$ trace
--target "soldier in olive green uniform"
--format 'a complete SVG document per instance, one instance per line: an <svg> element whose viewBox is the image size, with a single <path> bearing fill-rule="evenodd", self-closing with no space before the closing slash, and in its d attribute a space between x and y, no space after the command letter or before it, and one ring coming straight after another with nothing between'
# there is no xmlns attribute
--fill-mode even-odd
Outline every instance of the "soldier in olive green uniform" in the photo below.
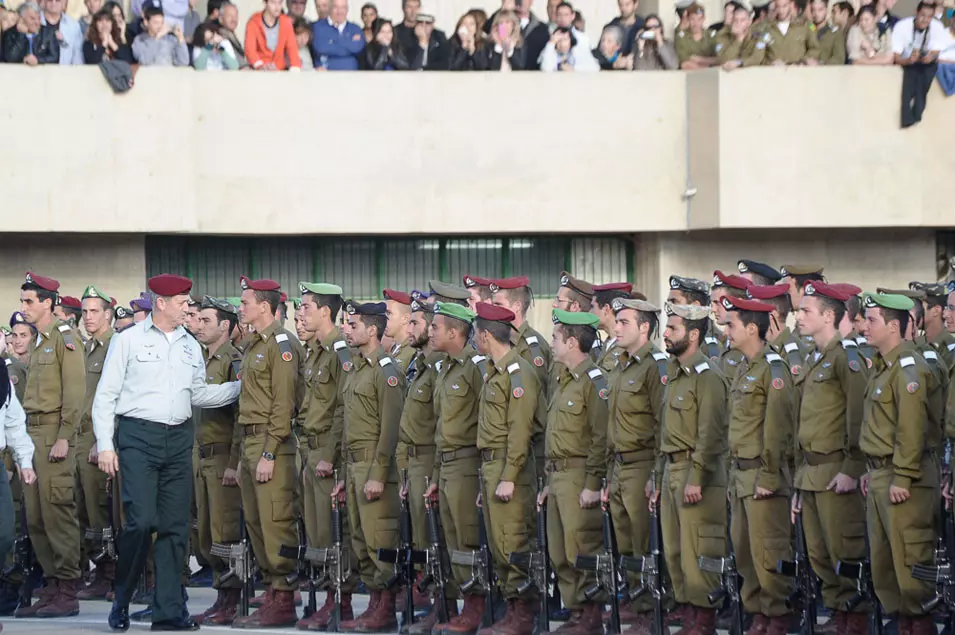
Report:
<svg viewBox="0 0 955 635"><path fill-rule="evenodd" d="M410 314L411 296L407 293L390 289L384 289L383 294L387 307L387 315L388 321L384 335L392 339L394 343L388 355L395 361L401 372L407 374L409 371L409 367L417 352L409 343L407 330Z"/></svg>
<svg viewBox="0 0 955 635"><path fill-rule="evenodd" d="M688 70L701 69L713 65L716 61L715 37L717 32L713 29L706 29L704 25L705 21L704 9L701 5L694 3L687 8L686 13L689 24L687 29L678 31L674 40L674 47L680 64L680 68Z"/></svg>
<svg viewBox="0 0 955 635"><path fill-rule="evenodd" d="M29 532L36 556L47 577L47 587L37 594L40 598L36 604L16 610L16 617L60 617L78 614L79 606L76 595L81 575L79 568L80 540L74 492L76 468L75 441L83 410L85 393L85 372L80 340L75 330L53 316L52 309L58 300L59 282L29 273L21 287L21 310L27 321L37 329L36 343L31 355L23 405L28 421L28 431L36 449L34 465L38 485L23 490Z"/></svg>
<svg viewBox="0 0 955 635"><path fill-rule="evenodd" d="M747 297L761 301L774 307L773 311L770 315L770 328L767 335L771 347L786 360L795 382L804 375L805 363L809 350L802 339L798 338L786 324L793 307L792 307L787 284L778 284L769 286L753 285L747 289Z"/></svg>
<svg viewBox="0 0 955 635"><path fill-rule="evenodd" d="M536 407L534 430L532 440L535 478L544 476L544 427L546 420L548 390L552 357L550 347L541 334L531 327L526 318L534 297L527 276L493 280L490 286L494 305L508 309L514 313L515 318L510 338L511 344L517 354L533 365L541 388L539 395L535 395ZM536 533L532 539L536 541Z"/></svg>
<svg viewBox="0 0 955 635"><path fill-rule="evenodd" d="M594 291L594 286L589 282L573 277L566 271L562 271L558 289L552 304L552 308L564 310L570 312L590 312L592 307ZM548 385L553 387L556 383L557 377L562 370L556 362L552 364ZM594 341L590 354L595 361L601 356L601 343L599 337Z"/></svg>
<svg viewBox="0 0 955 635"><path fill-rule="evenodd" d="M341 287L333 284L301 282L302 303L301 316L304 328L313 337L308 342L308 356L305 373L306 391L305 395L306 411L300 444L303 450L303 499L306 534L309 545L316 547L330 547L333 543L331 522L331 494L334 488L334 470L342 466L341 446L344 424L344 403L341 391L348 375L353 369L352 354L336 322L343 303ZM297 628L304 630L322 630L328 626L335 604L335 592L329 589L324 605L310 616L299 621ZM352 593L356 585L354 576L350 575L341 592L341 620L353 620ZM351 543L347 519L343 518L343 545ZM354 559L347 565L354 569Z"/></svg>
<svg viewBox="0 0 955 635"><path fill-rule="evenodd" d="M608 339L603 342L599 355L596 361L597 365L608 377L618 363L622 350L618 345L614 335L615 325L615 316L612 306L612 301L617 298L629 298L632 290L632 284L627 282L594 285L594 293L591 311L599 317L599 329L608 334Z"/></svg>
<svg viewBox="0 0 955 635"><path fill-rule="evenodd" d="M923 291L925 295L923 302L924 306L924 324L925 336L928 342L936 351L939 357L949 369L951 373L955 366L955 337L947 329L944 316L949 293L945 284L927 284L912 282L910 288Z"/></svg>
<svg viewBox="0 0 955 635"><path fill-rule="evenodd" d="M482 459L483 479L481 496L494 567L507 607L506 616L493 627L499 631L503 622L508 624L508 632L514 635L531 635L537 591L532 589L521 596L518 591L528 580L527 572L508 562L508 554L529 551L531 544L527 514L533 505L535 468L532 459L532 437L539 397L543 389L533 366L526 361L511 344L513 324L517 316L510 309L478 302L475 327L478 350L489 358L486 368L485 382L480 398L477 443ZM491 635L493 628L478 630L479 635Z"/></svg>
<svg viewBox="0 0 955 635"><path fill-rule="evenodd" d="M469 294L467 306L472 312L477 303L482 302L490 302L492 294L490 290L491 279L465 274L462 279L465 288Z"/></svg>
<svg viewBox="0 0 955 635"><path fill-rule="evenodd" d="M676 304L696 305L709 308L711 305L710 288L708 284L701 280L673 275L669 279L669 290L667 298L667 303ZM721 355L726 348L726 339L715 320L711 317L709 321L708 333L701 348L706 356L718 363Z"/></svg>
<svg viewBox="0 0 955 635"><path fill-rule="evenodd" d="M763 31L770 36L767 43L765 65L796 64L817 65L819 61L819 47L814 30L806 20L795 15L794 0L775 0L776 19Z"/></svg>
<svg viewBox="0 0 955 635"><path fill-rule="evenodd" d="M267 586L265 603L248 617L237 617L232 625L241 628L273 627L291 625L297 621L293 593L295 586L285 578L297 569L296 561L279 556L280 545L293 545L299 542L296 520L296 443L291 431L291 422L298 408L297 395L299 389L301 356L292 343L294 337L275 320L275 312L281 296L279 284L271 280L251 280L241 277L242 294L239 315L240 321L253 327L240 369L241 385L238 413L241 440L240 483L245 523L257 563Z"/></svg>
<svg viewBox="0 0 955 635"><path fill-rule="evenodd" d="M554 329L552 350L561 370L556 378L546 429L546 452L547 486L541 500L548 504L547 531L549 551L565 606L571 611L571 627L564 626L560 633L587 635L602 630L602 606L605 598L585 598L584 591L595 579L594 573L575 569L576 556L597 553L602 547L602 518L599 509L601 483L606 475L606 441L609 389L607 376L596 366L589 354L596 338L599 320L594 314L553 310Z"/></svg>
<svg viewBox="0 0 955 635"><path fill-rule="evenodd" d="M347 324L346 341L360 353L354 359L354 370L349 373L344 385L344 439L342 443L346 467L345 483L352 545L357 558L361 579L369 590L371 598L368 610L354 620L342 622L342 631L361 630L368 633L397 628L395 613L396 590L385 586L393 574L393 565L377 561L377 549L397 547L399 507L397 473L394 460L406 383L403 373L381 347L380 340L387 322L385 303L356 304L350 301L345 306ZM332 494L338 494L341 482Z"/></svg>
<svg viewBox="0 0 955 635"><path fill-rule="evenodd" d="M837 328L845 313L848 295L821 282L807 283L798 318L801 332L813 336L817 348L809 357L802 378L802 392L797 431L799 453L795 478L796 495L793 499L793 509L802 509L802 521L811 568L821 581L824 605L835 612L834 619L840 633L864 635L867 629L867 612L872 609L863 602L850 613L845 611L846 604L856 593L855 581L835 574L838 561L859 562L865 558L865 510L858 482L865 470L865 461L858 444L865 388L869 371L854 341L843 339Z"/></svg>
<svg viewBox="0 0 955 635"><path fill-rule="evenodd" d="M948 385L950 368L943 360L936 349L921 332L924 319L924 307L923 302L926 297L924 290L895 290L883 288L878 288L877 293L881 295L885 294L902 296L912 300L912 308L909 313L910 317L904 339L905 350L916 352L923 358L930 368L936 380L944 391Z"/></svg>
<svg viewBox="0 0 955 635"><path fill-rule="evenodd" d="M887 613L899 612L899 631L921 635L936 632L932 618L923 612L922 603L934 596L934 585L913 579L909 568L916 564L931 565L937 536L935 528L940 491L940 463L935 451L941 443L941 413L933 404L932 395L940 389L929 367L919 355L905 352L903 338L913 301L905 296L865 294L864 301L870 343L879 351L879 360L866 388L860 447L867 460L869 471L863 478L863 491L867 497L867 523L874 589Z"/></svg>
<svg viewBox="0 0 955 635"><path fill-rule="evenodd" d="M725 325L727 319L726 312L720 300L725 296L738 298L747 298L747 288L752 285L748 280L736 275L727 275L717 269L714 273L711 298L714 308L716 324ZM723 373L728 379L732 380L744 358L743 353L731 346L729 341L725 337L722 341L721 351L717 363ZM707 339L706 344L712 344Z"/></svg>
<svg viewBox="0 0 955 635"><path fill-rule="evenodd" d="M667 355L656 348L652 342L657 329L659 309L646 301L618 298L612 304L616 314L616 337L625 354L620 356L620 364L611 377L607 449L611 510L620 553L624 555L641 556L649 551L649 512L646 497L647 487L657 454L662 417L664 390L667 380ZM649 628L651 603L646 598L621 607L621 622L636 624L634 632L644 632Z"/></svg>
<svg viewBox="0 0 955 635"><path fill-rule="evenodd" d="M788 520L789 499L791 487L788 459L792 449L796 409L796 393L791 374L784 361L765 340L773 306L758 301L725 296L720 300L727 313L727 333L733 345L745 355L732 383L729 434L732 473L731 478L731 535L735 550L738 570L744 579L741 596L746 610L754 615L753 631L779 635L786 633L790 609L786 606L792 581L772 571L777 561L791 559L791 526Z"/></svg>
<svg viewBox="0 0 955 635"><path fill-rule="evenodd" d="M766 42L768 38L764 34L754 32L749 11L742 7L734 9L734 18L733 23L729 28L725 28L717 34L714 40L714 49L719 63L725 69L730 70L741 67L761 66L765 58Z"/></svg>
<svg viewBox="0 0 955 635"><path fill-rule="evenodd" d="M76 444L78 487L76 495L81 534L84 538L88 529L100 531L109 527L107 503L107 475L98 468L95 436L93 432L92 415L92 406L113 332L110 327L111 313L109 296L90 285L82 295L83 321L90 340L84 345L86 376L86 393L80 428ZM104 598L111 589L115 575L115 562L104 560L97 564L90 586L78 592L77 597L81 600ZM99 541L89 545L92 554L98 552L102 545Z"/></svg>
<svg viewBox="0 0 955 635"><path fill-rule="evenodd" d="M726 534L727 518L726 500L727 468L728 383L714 362L706 357L700 349L708 323L709 309L700 306L666 304L668 318L664 338L669 353L674 356L669 367L661 440L661 459L664 463L660 511L664 551L678 609L684 628L696 627L694 633L715 634L716 612L706 597L721 584L718 576L700 571L698 564L700 556L719 558L727 554Z"/></svg>
<svg viewBox="0 0 955 635"><path fill-rule="evenodd" d="M16 467L14 454L10 447L0 453L3 458L2 462L10 475L10 485L13 505L15 528L18 534L22 533L20 525L20 506L22 502L22 487ZM6 347L0 350L0 360L5 364L18 401L22 403L26 382L28 366L17 358L8 355ZM13 611L19 602L18 588L21 578L17 573L11 573L10 578L6 583L0 583L0 614L5 613L5 607L10 606L9 611ZM0 326L9 342L13 332L4 326ZM5 568L14 562L12 551L3 564ZM18 312L13 315L23 315Z"/></svg>
<svg viewBox="0 0 955 635"><path fill-rule="evenodd" d="M213 586L217 591L217 600L207 611L193 618L200 624L230 625L235 618L241 591L241 580L234 578L223 583L220 576L228 570L228 562L210 554L212 544L229 544L239 542L241 535L239 523L242 500L237 479L240 451L235 404L230 404L219 408L195 409L193 415L196 425L196 442L199 458L199 468L195 495L198 525L198 549L213 570ZM242 356L231 344L229 336L238 320L237 308L222 299L206 297L200 305L195 335L205 352L206 384L213 385L236 381L241 373Z"/></svg>
<svg viewBox="0 0 955 635"><path fill-rule="evenodd" d="M846 47L846 34L844 30L837 25L831 24L826 24L820 28L816 28L815 32L819 46L819 61L821 65L845 65L847 60ZM816 0L814 4L818 3L821 4L820 0Z"/></svg>
<svg viewBox="0 0 955 635"><path fill-rule="evenodd" d="M480 548L479 515L474 504L481 485L476 477L480 468L480 457L477 447L479 401L483 385L483 376L488 365L486 356L478 354L468 343L475 313L464 307L449 303L437 303L430 328L430 342L434 351L443 353L445 357L438 366L433 395L439 414L435 432L436 456L431 487L426 496L438 492L445 542L449 552L475 552ZM485 608L486 589L477 584L472 585L464 596L464 609L458 617L456 600L461 596L461 586L470 580L472 572L467 566L454 566L446 590L450 623L435 625L436 612L411 627L411 633L424 633L434 626L433 632L473 633L480 625Z"/></svg>

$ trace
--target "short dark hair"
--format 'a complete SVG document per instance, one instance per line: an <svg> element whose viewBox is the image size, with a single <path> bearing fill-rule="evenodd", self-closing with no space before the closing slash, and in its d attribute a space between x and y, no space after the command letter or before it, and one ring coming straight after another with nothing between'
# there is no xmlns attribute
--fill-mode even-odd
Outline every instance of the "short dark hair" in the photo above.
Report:
<svg viewBox="0 0 955 635"><path fill-rule="evenodd" d="M51 311L56 306L58 294L55 292L44 289L33 283L24 283L21 287L21 291L34 291L36 294L38 299L41 303L47 300L51 300Z"/></svg>
<svg viewBox="0 0 955 635"><path fill-rule="evenodd" d="M773 306L779 314L781 321L785 321L792 311L792 302L788 293L781 296L764 300L763 301Z"/></svg>
<svg viewBox="0 0 955 635"><path fill-rule="evenodd" d="M710 303L710 295L701 291L691 290L681 288L675 290L682 294L688 304L692 304L696 303L702 306L708 306Z"/></svg>
<svg viewBox="0 0 955 635"><path fill-rule="evenodd" d="M283 321L287 320L288 316L288 310L287 303L283 302L280 301L276 308L276 311L279 312Z"/></svg>
<svg viewBox="0 0 955 635"><path fill-rule="evenodd" d="M377 332L376 336L378 340L381 340L384 335L387 322L387 316L383 315L357 315L358 319L367 327L370 326L374 326Z"/></svg>
<svg viewBox="0 0 955 635"><path fill-rule="evenodd" d="M796 284L797 288L802 289L806 282L813 281L824 281L823 275L816 273L811 273L807 274L793 275L792 277Z"/></svg>
<svg viewBox="0 0 955 635"><path fill-rule="evenodd" d="M934 13L937 8L937 3L933 1L925 0L920 0L917 6L916 13L920 12L924 9L930 9Z"/></svg>
<svg viewBox="0 0 955 635"><path fill-rule="evenodd" d="M576 301L584 312L589 312L592 306L593 296L588 296L569 286L566 287L571 294L571 302Z"/></svg>
<svg viewBox="0 0 955 635"><path fill-rule="evenodd" d="M223 322L227 322L229 327L227 333L231 334L233 330L238 324L238 317L233 313L229 312L213 307L215 312L217 325Z"/></svg>
<svg viewBox="0 0 955 635"><path fill-rule="evenodd" d="M593 347L596 336L596 330L592 327L581 325L558 324L555 328L562 336L563 342L572 337L577 339L580 352L585 353L589 353Z"/></svg>
<svg viewBox="0 0 955 635"><path fill-rule="evenodd" d="M889 309L884 307L880 307L883 319L887 326L891 321L897 321L899 324L899 330L903 339L908 326L910 318L910 314L906 311L893 309Z"/></svg>
<svg viewBox="0 0 955 635"><path fill-rule="evenodd" d="M635 323L639 326L645 323L649 325L649 329L648 334L651 339L655 336L659 326L659 315L653 312L640 311L636 311L637 318Z"/></svg>
<svg viewBox="0 0 955 635"><path fill-rule="evenodd" d="M334 323L337 319L339 313L343 304L341 296L335 295L331 295L319 294L307 292L302 297L303 303L310 300L319 308L327 307L329 309L331 321Z"/></svg>
<svg viewBox="0 0 955 635"><path fill-rule="evenodd" d="M446 328L450 330L453 330L463 335L466 342L470 336L472 329L472 325L464 321L444 315L438 314L430 314L433 316L431 322L433 322L434 318L441 317Z"/></svg>
<svg viewBox="0 0 955 635"><path fill-rule="evenodd" d="M862 301L860 296L854 295L849 298L845 305L850 319L854 321L856 319L862 314Z"/></svg>
<svg viewBox="0 0 955 635"><path fill-rule="evenodd" d="M603 291L595 291L594 296L594 301L598 308L603 308L609 305L611 305L614 299L623 298L630 298L631 295L622 290L605 290Z"/></svg>
<svg viewBox="0 0 955 635"><path fill-rule="evenodd" d="M533 302L533 292L530 286L526 286L513 289L503 289L501 290L511 303L519 302L522 308L521 310L522 314L526 314Z"/></svg>
<svg viewBox="0 0 955 635"><path fill-rule="evenodd" d="M840 1L841 2L836 2L833 6L834 9L841 11L847 11L850 18L855 16L855 10L852 4L844 0ZM860 12L861 14L861 7Z"/></svg>
<svg viewBox="0 0 955 635"><path fill-rule="evenodd" d="M698 331L699 335L698 341L701 346L708 332L710 320L706 318L695 320L691 320L686 318L682 318L687 334L691 331L694 330Z"/></svg>
<svg viewBox="0 0 955 635"><path fill-rule="evenodd" d="M834 315L834 322L837 327L847 312L847 304L835 299L824 296L818 295L814 296L820 299L820 314L830 310Z"/></svg>
<svg viewBox="0 0 955 635"><path fill-rule="evenodd" d="M109 300L99 297L93 298L85 298L82 300L89 299L93 299L99 301L102 305L104 311L108 311L113 312L113 308ZM82 314L82 307L80 311Z"/></svg>
<svg viewBox="0 0 955 635"><path fill-rule="evenodd" d="M495 340L502 344L509 344L512 328L507 324L501 322L483 319L484 318L476 318L474 324L475 329L488 332Z"/></svg>
<svg viewBox="0 0 955 635"><path fill-rule="evenodd" d="M759 338L765 342L766 337L770 324L770 314L766 312L756 311L736 311L741 322L745 326L752 324L756 325Z"/></svg>
<svg viewBox="0 0 955 635"><path fill-rule="evenodd" d="M928 295L924 300L928 308L940 307L945 309L947 305L947 294L942 296L936 296Z"/></svg>
<svg viewBox="0 0 955 635"><path fill-rule="evenodd" d="M211 15L214 12L220 10L224 0L207 0L207 15Z"/></svg>
<svg viewBox="0 0 955 635"><path fill-rule="evenodd" d="M253 290L254 296L258 303L266 302L270 305L271 313L274 315L278 308L278 306L281 302L281 296L279 291L269 291Z"/></svg>
<svg viewBox="0 0 955 635"><path fill-rule="evenodd" d="M564 7L569 8L572 13L576 13L576 11L571 3L565 0L561 2L555 7L555 14L557 9Z"/></svg>
<svg viewBox="0 0 955 635"><path fill-rule="evenodd" d="M922 302L915 299L913 302L913 308L911 312L915 317L915 328L924 328L924 315L925 311Z"/></svg>

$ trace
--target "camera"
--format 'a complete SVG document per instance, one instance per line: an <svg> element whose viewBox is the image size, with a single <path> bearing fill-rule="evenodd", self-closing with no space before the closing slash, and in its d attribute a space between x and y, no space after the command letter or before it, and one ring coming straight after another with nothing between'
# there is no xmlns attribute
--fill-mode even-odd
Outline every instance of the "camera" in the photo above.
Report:
<svg viewBox="0 0 955 635"><path fill-rule="evenodd" d="M640 39L649 41L655 39L655 33L651 30L646 30L641 32Z"/></svg>

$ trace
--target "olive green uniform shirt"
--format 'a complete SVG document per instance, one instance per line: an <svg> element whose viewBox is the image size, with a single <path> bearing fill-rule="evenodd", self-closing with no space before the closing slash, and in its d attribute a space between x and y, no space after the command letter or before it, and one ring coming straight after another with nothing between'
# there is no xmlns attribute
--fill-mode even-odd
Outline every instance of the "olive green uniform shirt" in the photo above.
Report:
<svg viewBox="0 0 955 635"><path fill-rule="evenodd" d="M344 404L342 394L342 387L349 372L336 353L335 345L342 347L345 343L339 328L335 327L321 342L316 338L310 342L310 353L306 368L306 401L307 405L303 428L311 452L317 453L317 461L322 460L332 465L339 464L344 424Z"/></svg>
<svg viewBox="0 0 955 635"><path fill-rule="evenodd" d="M797 434L799 451L822 455L841 454L841 460L812 465L802 456L795 457L798 467L795 482L797 489L819 492L825 491L832 478L841 473L858 480L866 469L864 457L858 445L863 413L863 400L869 371L860 355L850 360L838 332L819 354L810 354L803 385Z"/></svg>
<svg viewBox="0 0 955 635"><path fill-rule="evenodd" d="M428 353L419 352L415 358L414 375L408 387L408 393L401 416L399 428L399 441L407 445L420 446L435 445L435 435L438 411L434 393L437 373L436 365L444 360L445 354L433 351Z"/></svg>
<svg viewBox="0 0 955 635"><path fill-rule="evenodd" d="M816 36L819 47L819 58L820 64L827 65L845 65L847 60L846 45L846 32L838 26L832 25L827 25L822 28L815 31Z"/></svg>
<svg viewBox="0 0 955 635"><path fill-rule="evenodd" d="M661 454L666 455L679 452L690 452L692 464L687 481L688 485L704 487L709 486L726 486L727 478L729 384L717 364L698 351L684 363L674 359L670 361L661 440Z"/></svg>
<svg viewBox="0 0 955 635"><path fill-rule="evenodd" d="M955 337L945 329L930 341L930 343L938 353L939 356L949 369L950 375L955 369Z"/></svg>
<svg viewBox="0 0 955 635"><path fill-rule="evenodd" d="M632 356L621 357L621 364L611 377L610 414L607 447L607 464L611 461L615 453L658 449L663 411L664 391L667 380L667 355L658 350L651 342L647 342Z"/></svg>
<svg viewBox="0 0 955 635"><path fill-rule="evenodd" d="M737 495L741 498L754 493L757 486L779 494L788 493L790 485L787 463L793 446L796 408L796 395L790 370L780 356L767 344L753 360L743 359L732 384L729 435L730 454L736 459L760 459L760 468L737 472Z"/></svg>
<svg viewBox="0 0 955 635"><path fill-rule="evenodd" d="M606 436L607 432L609 385L603 372L589 357L572 370L565 366L558 377L548 416L545 446L545 453L548 460L557 459L586 458L586 477L584 488L597 491L606 475Z"/></svg>
<svg viewBox="0 0 955 635"><path fill-rule="evenodd" d="M516 354L530 363L537 376L540 389L537 397L533 435L538 439L543 435L547 414L549 383L552 361L552 352L550 346L540 333L534 329L525 321L518 330L511 333L511 344Z"/></svg>
<svg viewBox="0 0 955 635"><path fill-rule="evenodd" d="M194 416L196 423L196 441L199 446L224 443L231 445L228 468L238 470L240 455L240 438L238 434L239 429L236 423L237 405L233 403L222 407L195 409ZM212 385L222 384L238 380L241 372L242 355L229 341L212 352L205 348L206 383Z"/></svg>
<svg viewBox="0 0 955 635"><path fill-rule="evenodd" d="M738 59L743 67L757 66L762 65L765 58L766 48L766 40L763 35L751 32L746 35L742 40L738 40L729 30L725 29L718 33L715 39L715 52L721 64Z"/></svg>
<svg viewBox="0 0 955 635"><path fill-rule="evenodd" d="M27 381L28 366L19 360L14 358L3 355L0 358L6 364L10 380L14 387L14 391L18 400L22 403Z"/></svg>
<svg viewBox="0 0 955 635"><path fill-rule="evenodd" d="M448 356L438 365L434 391L436 407L439 414L435 429L436 453L448 452L467 447L476 447L477 441L480 397L484 382L482 368L491 366L486 357L477 353L471 346L466 346L457 354ZM436 460L433 481L437 483L440 463Z"/></svg>
<svg viewBox="0 0 955 635"><path fill-rule="evenodd" d="M38 331L34 348L30 356L26 388L24 392L23 408L27 415L60 414L60 421L57 439L75 440L80 424L86 397L84 357L79 336L75 330L62 320L53 320L45 332Z"/></svg>
<svg viewBox="0 0 955 635"><path fill-rule="evenodd" d="M785 35L781 31L776 21L767 26L764 32L770 36L767 43L765 64L770 65L777 61L781 61L787 64L793 64L804 63L807 59L819 59L819 46L815 34L808 23L802 19L793 18Z"/></svg>
<svg viewBox="0 0 955 635"><path fill-rule="evenodd" d="M681 64L694 56L709 58L716 56L716 32L711 29L704 29L699 40L695 39L689 30L682 30L677 32L674 44L678 59Z"/></svg>
<svg viewBox="0 0 955 635"><path fill-rule="evenodd" d="M408 344L394 344L389 355L396 363L402 373L407 374L410 365L417 355L417 351Z"/></svg>
<svg viewBox="0 0 955 635"><path fill-rule="evenodd" d="M92 417L92 406L103 368L110 341L114 333L113 328L107 328L106 332L97 337L91 337L84 346L86 375L86 392L83 413L81 419L80 434L92 434L93 430Z"/></svg>
<svg viewBox="0 0 955 635"><path fill-rule="evenodd" d="M890 457L894 475L892 485L908 490L914 481L925 479L925 485L939 485L936 460L927 460L927 452L940 448L941 436L941 406L936 402L940 387L924 359L907 348L904 342L888 353L880 356L866 388L863 421L860 437L860 448L868 457Z"/></svg>
<svg viewBox="0 0 955 635"><path fill-rule="evenodd" d="M238 419L239 425L267 425L267 438L262 452L275 453L280 445L291 435L291 422L297 411L300 391L300 366L302 362L301 346L295 347L290 344L294 341L297 345L297 340L276 321L259 333L250 336L240 371L241 385Z"/></svg>
<svg viewBox="0 0 955 635"><path fill-rule="evenodd" d="M487 364L487 373L480 400L477 445L479 449L505 450L505 463L500 480L507 482L516 482L528 459L532 457L531 441L538 401L542 390L540 381L532 366L518 354L517 350L512 348L500 361Z"/></svg>
<svg viewBox="0 0 955 635"><path fill-rule="evenodd" d="M616 344L616 337L606 341L597 360L597 366L603 370L605 374L609 376L618 365L623 349Z"/></svg>
<svg viewBox="0 0 955 635"><path fill-rule="evenodd" d="M344 437L343 446L350 452L372 449L372 465L368 478L380 482L386 482L393 463L405 393L406 381L403 374L392 359L380 346L368 356L356 355L354 362L354 370L349 373L344 385Z"/></svg>

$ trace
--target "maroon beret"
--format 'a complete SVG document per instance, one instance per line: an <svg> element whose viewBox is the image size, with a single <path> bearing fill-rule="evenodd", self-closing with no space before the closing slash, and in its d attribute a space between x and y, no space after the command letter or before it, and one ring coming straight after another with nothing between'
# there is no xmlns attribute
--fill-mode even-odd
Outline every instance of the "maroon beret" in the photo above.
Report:
<svg viewBox="0 0 955 635"><path fill-rule="evenodd" d="M491 291L495 292L499 290L505 290L516 289L529 286L529 278L526 276L520 276L511 278L495 279L491 280L489 286Z"/></svg>
<svg viewBox="0 0 955 635"><path fill-rule="evenodd" d="M192 289L192 281L185 277L169 274L160 274L149 279L147 283L147 288L158 296L167 297L171 297L179 295L187 295Z"/></svg>
<svg viewBox="0 0 955 635"><path fill-rule="evenodd" d="M25 277L25 284L32 284L44 290L52 292L57 292L61 284L56 280L52 278L37 275L30 272L26 272Z"/></svg>
<svg viewBox="0 0 955 635"><path fill-rule="evenodd" d="M284 303L288 301L288 297L287 293L283 291L283 292L280 293L280 302Z"/></svg>
<svg viewBox="0 0 955 635"><path fill-rule="evenodd" d="M477 317L481 319L506 323L510 324L516 317L514 313L508 309L490 304L491 303L480 302L475 305Z"/></svg>
<svg viewBox="0 0 955 635"><path fill-rule="evenodd" d="M110 307L116 307L117 302L115 298L114 297L110 297Z"/></svg>
<svg viewBox="0 0 955 635"><path fill-rule="evenodd" d="M251 280L246 276L240 276L240 286L243 291L249 289L255 291L280 291L280 284L273 280L267 279L255 280Z"/></svg>
<svg viewBox="0 0 955 635"><path fill-rule="evenodd" d="M410 294L404 292L386 288L382 291L384 299L388 300L392 300L404 305L411 305L412 298Z"/></svg>
<svg viewBox="0 0 955 635"><path fill-rule="evenodd" d="M493 281L491 279L465 274L463 277L463 283L465 287L469 289L478 286L485 286L489 287Z"/></svg>
<svg viewBox="0 0 955 635"><path fill-rule="evenodd" d="M82 303L80 299L72 296L62 296L60 302L61 306L68 308L75 309L82 309Z"/></svg>
<svg viewBox="0 0 955 635"><path fill-rule="evenodd" d="M775 307L769 304L755 300L741 298L737 298L732 296L726 295L720 300L724 308L729 311L735 310L740 311L762 312L769 313L775 310Z"/></svg>
<svg viewBox="0 0 955 635"><path fill-rule="evenodd" d="M842 302L846 302L850 297L861 293L861 289L853 285L840 283L830 284L820 281L807 281L804 287L804 291L807 296L822 296Z"/></svg>
<svg viewBox="0 0 955 635"><path fill-rule="evenodd" d="M629 294L632 290L633 286L630 282L616 282L612 283L593 285L594 292L613 291L622 291Z"/></svg>
<svg viewBox="0 0 955 635"><path fill-rule="evenodd" d="M751 281L736 275L726 275L718 269L714 273L714 277L712 287L716 288L724 286L741 290L745 290L752 284Z"/></svg>
<svg viewBox="0 0 955 635"><path fill-rule="evenodd" d="M766 300L781 297L788 294L790 287L786 284L780 284L776 285L752 285L747 288L748 296L753 299Z"/></svg>

